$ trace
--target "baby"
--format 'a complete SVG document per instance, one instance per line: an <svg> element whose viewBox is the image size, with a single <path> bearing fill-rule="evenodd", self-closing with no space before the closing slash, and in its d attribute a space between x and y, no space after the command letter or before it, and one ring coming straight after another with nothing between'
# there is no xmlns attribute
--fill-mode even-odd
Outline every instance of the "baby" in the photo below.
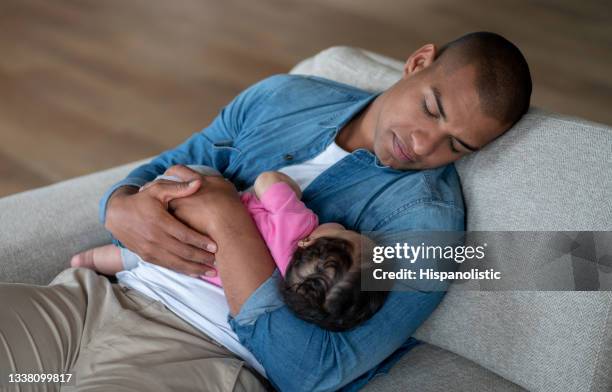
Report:
<svg viewBox="0 0 612 392"><path fill-rule="evenodd" d="M263 172L255 181L253 192L242 192L240 199L251 215L284 279L281 283L280 291L286 304L298 317L332 331L348 330L366 320L383 306L387 292L361 291L360 280L362 269L371 268L369 263L361 263L362 245L372 246L370 240L356 232L348 230L338 223L329 223L318 225L318 217L301 202L301 191L297 183L281 172ZM71 261L72 267L90 268L108 275L112 275L122 270L135 268L142 259L130 250L112 245L107 245L76 254ZM204 166L188 166L201 174L222 176L215 169ZM222 287L221 278L202 276L200 278ZM164 174L161 179L180 181L177 177Z"/></svg>

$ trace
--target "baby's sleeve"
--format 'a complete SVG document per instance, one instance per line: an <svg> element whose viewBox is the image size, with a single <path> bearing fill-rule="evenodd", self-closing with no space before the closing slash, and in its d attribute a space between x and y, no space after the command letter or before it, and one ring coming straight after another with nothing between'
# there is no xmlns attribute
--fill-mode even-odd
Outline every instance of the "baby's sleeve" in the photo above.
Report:
<svg viewBox="0 0 612 392"><path fill-rule="evenodd" d="M267 221L267 229L262 234L279 269L283 277L300 240L308 236L318 226L318 216L308 208L297 196L291 187L287 183L280 182L271 185L261 197L260 201L269 214Z"/></svg>
<svg viewBox="0 0 612 392"><path fill-rule="evenodd" d="M273 213L283 210L284 211L295 211L299 212L308 208L299 200L295 192L290 185L284 182L278 182L269 186L260 198L260 201L266 210Z"/></svg>

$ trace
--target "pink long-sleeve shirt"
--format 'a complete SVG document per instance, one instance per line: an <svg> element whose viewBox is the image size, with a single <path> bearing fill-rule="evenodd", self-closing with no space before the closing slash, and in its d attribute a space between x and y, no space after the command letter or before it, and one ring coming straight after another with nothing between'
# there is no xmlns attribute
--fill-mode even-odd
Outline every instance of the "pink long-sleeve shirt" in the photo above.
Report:
<svg viewBox="0 0 612 392"><path fill-rule="evenodd" d="M304 203L298 199L296 194L289 185L283 182L279 182L270 186L259 199L254 194L246 192L241 195L241 200L251 215L269 250L280 272L283 277L300 240L305 238L318 226L318 218L316 214L306 207ZM201 276L202 279L222 287L220 276L212 277Z"/></svg>

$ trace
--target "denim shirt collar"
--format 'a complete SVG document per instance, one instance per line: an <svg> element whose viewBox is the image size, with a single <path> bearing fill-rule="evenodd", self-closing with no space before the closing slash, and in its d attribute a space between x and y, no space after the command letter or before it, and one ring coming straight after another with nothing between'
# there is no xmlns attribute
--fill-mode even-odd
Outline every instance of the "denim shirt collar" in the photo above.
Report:
<svg viewBox="0 0 612 392"><path fill-rule="evenodd" d="M319 125L326 128L334 128L337 130L341 129L347 123L356 116L379 96L383 93L382 92L366 94L360 97L354 97L355 101L353 104L348 106L343 110L335 112L326 119L319 122Z"/></svg>
<svg viewBox="0 0 612 392"><path fill-rule="evenodd" d="M381 92L367 94L362 97L356 98L355 103L346 107L344 110L336 112L328 118L319 122L319 126L332 130L334 131L329 133L331 140L327 140L327 146L336 138L338 131L383 93ZM353 155L359 159L368 163L374 164L376 167L394 172L401 172L386 165L383 165L377 156L365 148L360 148L352 152Z"/></svg>

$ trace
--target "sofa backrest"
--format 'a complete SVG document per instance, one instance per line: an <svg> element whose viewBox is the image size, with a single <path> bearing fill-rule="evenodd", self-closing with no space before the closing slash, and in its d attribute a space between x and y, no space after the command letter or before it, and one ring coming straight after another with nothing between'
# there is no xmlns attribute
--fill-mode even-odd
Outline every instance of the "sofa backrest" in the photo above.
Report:
<svg viewBox="0 0 612 392"><path fill-rule="evenodd" d="M463 356L529 390L546 391L612 391L612 292L532 291L465 291L452 286L440 306L416 334L418 338ZM480 151L458 161L456 165L461 179L467 210L467 230L474 231L612 231L612 203L608 200L612 194L612 128L602 125L532 109L510 131ZM321 76L372 91L380 91L389 87L401 77L402 63L398 61L355 48L334 47L298 64L291 73ZM508 243L515 250L512 261L534 266L538 261L526 244Z"/></svg>

